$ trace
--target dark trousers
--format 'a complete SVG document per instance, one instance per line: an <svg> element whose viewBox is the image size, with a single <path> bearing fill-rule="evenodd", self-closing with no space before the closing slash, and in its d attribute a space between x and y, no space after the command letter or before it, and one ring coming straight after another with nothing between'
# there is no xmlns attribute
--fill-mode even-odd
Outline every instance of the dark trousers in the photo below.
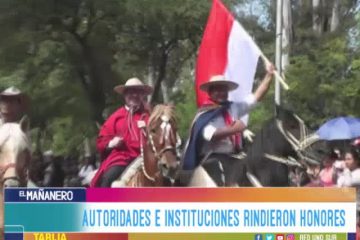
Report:
<svg viewBox="0 0 360 240"><path fill-rule="evenodd" d="M232 166L234 165L235 159L225 154L220 154L214 153L209 156L209 158L204 161L203 166L204 168L216 183L219 186L228 186L229 182L229 176L231 172Z"/></svg>
<svg viewBox="0 0 360 240"><path fill-rule="evenodd" d="M231 186L238 183L239 178L246 176L246 165L244 160L235 158L230 155L226 154L216 153L212 153L208 158L203 161L203 166L204 168L212 178L218 186Z"/></svg>
<svg viewBox="0 0 360 240"><path fill-rule="evenodd" d="M126 166L120 166L116 165L111 167L106 171L104 173L101 177L98 184L98 187L104 187L102 188L111 187L112 182L119 178L126 168Z"/></svg>
<svg viewBox="0 0 360 240"><path fill-rule="evenodd" d="M209 153L207 156L203 157L201 163L200 163L209 175L214 181L218 186L231 186L237 183L240 176L245 176L246 172L245 161L238 159L226 154L216 153ZM179 178L177 182L178 186L188 186L192 176L194 170L182 170L178 175Z"/></svg>

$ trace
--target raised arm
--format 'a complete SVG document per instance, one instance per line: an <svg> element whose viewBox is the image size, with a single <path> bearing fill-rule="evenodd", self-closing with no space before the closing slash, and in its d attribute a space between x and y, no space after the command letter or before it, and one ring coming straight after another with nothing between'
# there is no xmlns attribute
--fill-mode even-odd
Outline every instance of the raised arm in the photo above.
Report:
<svg viewBox="0 0 360 240"><path fill-rule="evenodd" d="M255 98L257 102L262 100L263 96L264 97L268 90L272 81L275 68L274 68L273 64L269 63L267 63L266 66L266 70L267 72L264 78L259 86L256 90L254 94Z"/></svg>

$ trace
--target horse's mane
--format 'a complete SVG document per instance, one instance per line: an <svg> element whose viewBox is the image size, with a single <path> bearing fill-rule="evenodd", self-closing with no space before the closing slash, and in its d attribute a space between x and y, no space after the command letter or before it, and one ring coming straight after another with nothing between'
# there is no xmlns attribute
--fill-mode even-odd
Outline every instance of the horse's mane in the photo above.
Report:
<svg viewBox="0 0 360 240"><path fill-rule="evenodd" d="M0 128L0 146L4 144L8 139L13 139L14 142L18 144L15 145L19 147L17 148L30 149L31 143L30 145L30 140L27 135L27 134L23 132L19 124L17 123L4 123Z"/></svg>
<svg viewBox="0 0 360 240"><path fill-rule="evenodd" d="M162 116L167 116L170 122L171 123L176 125L177 121L174 109L174 107L169 105L161 104L159 105L157 105L154 107L149 119L148 125L151 126L157 122Z"/></svg>

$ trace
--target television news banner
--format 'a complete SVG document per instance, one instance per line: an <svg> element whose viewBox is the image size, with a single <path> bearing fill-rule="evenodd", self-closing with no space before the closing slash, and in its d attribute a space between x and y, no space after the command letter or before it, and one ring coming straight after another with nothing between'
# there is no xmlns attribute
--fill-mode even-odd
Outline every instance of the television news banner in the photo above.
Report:
<svg viewBox="0 0 360 240"><path fill-rule="evenodd" d="M129 188L109 189L57 188L53 189L41 188L36 189L22 188L10 188L5 190L5 204L4 208L5 224L5 240L62 240L85 239L151 239L243 239L266 240L321 240L356 239L356 192L354 188Z"/></svg>

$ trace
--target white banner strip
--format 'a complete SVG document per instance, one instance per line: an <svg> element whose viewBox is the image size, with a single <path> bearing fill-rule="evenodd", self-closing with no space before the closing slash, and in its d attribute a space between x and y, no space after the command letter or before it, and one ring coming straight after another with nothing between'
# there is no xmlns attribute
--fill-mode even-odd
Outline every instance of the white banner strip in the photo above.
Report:
<svg viewBox="0 0 360 240"><path fill-rule="evenodd" d="M88 232L121 232L134 233L139 232L166 233L198 233L233 232L244 233L257 232L312 233L316 232L337 233L347 233L356 231L356 203L350 203L240 203L220 203L215 203L87 203L82 210L82 217L81 221L82 230Z"/></svg>

